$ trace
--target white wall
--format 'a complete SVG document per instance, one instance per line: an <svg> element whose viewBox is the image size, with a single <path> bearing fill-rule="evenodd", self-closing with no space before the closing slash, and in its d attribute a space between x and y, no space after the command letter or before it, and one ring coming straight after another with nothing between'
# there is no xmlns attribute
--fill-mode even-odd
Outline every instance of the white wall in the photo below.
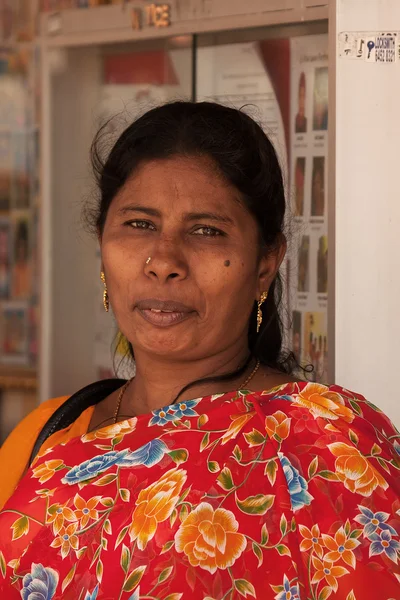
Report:
<svg viewBox="0 0 400 600"><path fill-rule="evenodd" d="M396 424L400 425L400 403L398 391L398 376L400 364L400 208L399 188L400 168L399 156L400 126L400 56L395 64L378 64L356 59L341 58L336 54L336 209L335 226L336 230L335 259L336 263L335 326L335 377L337 383L363 394L387 413ZM340 32L365 31L400 31L400 0L336 0L336 52L338 52L337 36Z"/></svg>
<svg viewBox="0 0 400 600"><path fill-rule="evenodd" d="M96 241L86 232L81 218L84 199L89 193L92 182L89 166L89 150L95 128L95 110L98 102L101 71L101 65L96 48L82 50L68 50L60 59L51 76L51 157L51 184L49 189L51 210L50 231L51 273L46 285L50 285L51 302L48 313L43 315L49 331L48 361L47 370L48 381L42 381L41 399L72 393L94 380L93 342L95 333L95 284L99 271L95 253Z"/></svg>

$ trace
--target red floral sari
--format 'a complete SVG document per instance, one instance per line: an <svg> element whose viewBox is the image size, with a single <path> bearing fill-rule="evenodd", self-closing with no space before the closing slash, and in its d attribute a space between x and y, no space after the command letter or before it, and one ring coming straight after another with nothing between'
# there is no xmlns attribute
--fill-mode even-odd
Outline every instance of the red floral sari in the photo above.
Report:
<svg viewBox="0 0 400 600"><path fill-rule="evenodd" d="M244 598L284 600L355 600L400 598L399 556L400 552L400 436L384 415L362 397L341 388L302 383L286 385L268 392L252 393L241 391L184 402L101 429L48 450L35 461L0 514L0 597L5 599L42 600L61 599L86 600L230 600Z"/></svg>

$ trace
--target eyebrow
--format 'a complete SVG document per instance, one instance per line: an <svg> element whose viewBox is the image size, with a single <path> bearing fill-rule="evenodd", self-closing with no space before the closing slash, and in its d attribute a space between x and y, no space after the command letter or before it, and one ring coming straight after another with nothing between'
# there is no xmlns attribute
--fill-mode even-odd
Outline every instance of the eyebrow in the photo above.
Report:
<svg viewBox="0 0 400 600"><path fill-rule="evenodd" d="M227 215L210 212L192 212L184 215L184 221L191 222L205 220L222 223L228 225L234 225L235 223L233 219ZM161 212L156 209L139 205L131 205L120 208L117 214L125 215L131 212L134 212L161 218L162 216Z"/></svg>

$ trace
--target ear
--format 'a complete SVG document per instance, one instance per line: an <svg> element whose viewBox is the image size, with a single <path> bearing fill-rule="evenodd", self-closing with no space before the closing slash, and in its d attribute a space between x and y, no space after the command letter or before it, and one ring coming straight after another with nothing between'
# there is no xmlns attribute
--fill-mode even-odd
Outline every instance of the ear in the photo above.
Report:
<svg viewBox="0 0 400 600"><path fill-rule="evenodd" d="M274 248L270 249L264 250L260 260L258 274L256 296L256 301L260 298L262 293L268 291L270 286L277 274L287 251L287 241L284 235L281 234Z"/></svg>

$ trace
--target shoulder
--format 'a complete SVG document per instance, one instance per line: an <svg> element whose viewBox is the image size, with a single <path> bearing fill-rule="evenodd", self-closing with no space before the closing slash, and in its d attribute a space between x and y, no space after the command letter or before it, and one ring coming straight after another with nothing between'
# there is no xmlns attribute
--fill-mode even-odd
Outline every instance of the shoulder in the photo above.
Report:
<svg viewBox="0 0 400 600"><path fill-rule="evenodd" d="M25 417L14 429L10 434L0 449L0 461L3 465L6 456L12 456L16 453L19 454L26 451L27 455L32 449L35 441L38 434L44 425L54 412L66 401L68 397L59 397L43 402L34 410Z"/></svg>
<svg viewBox="0 0 400 600"><path fill-rule="evenodd" d="M260 432L253 432L245 438L253 444L258 443L266 437L264 489L276 495L275 507L281 524L287 525L287 520L279 516L288 499L295 518L294 522L297 538L294 543L296 551L300 550L304 563L309 565L306 584L310 586L323 579L326 566L337 571L324 589L328 590L340 588L340 598L350 598L349 590L353 587L354 597L364 598L369 587L375 585L376 571L379 571L380 585L387 597L394 597L394 590L398 590L398 582L392 574L397 559L396 550L400 549L397 537L400 533L398 514L400 495L400 436L386 415L361 395L341 387L295 382L249 397L263 424ZM287 496L281 495L284 488Z"/></svg>
<svg viewBox="0 0 400 600"><path fill-rule="evenodd" d="M42 403L35 409L31 412L23 419L19 423L10 434L0 449L0 459L1 457L1 453L11 445L14 445L18 440L19 444L23 440L31 437L32 432L38 433L51 416L68 398L68 396L53 398Z"/></svg>
<svg viewBox="0 0 400 600"><path fill-rule="evenodd" d="M13 490L21 477L26 467L35 442L43 426L55 411L68 397L61 397L49 400L41 404L21 421L10 434L0 449L0 479L1 483L0 502L0 507Z"/></svg>
<svg viewBox="0 0 400 600"><path fill-rule="evenodd" d="M385 430L397 432L390 420L380 409L369 401L362 395L336 385L330 386L314 383L291 381L258 395L258 402L265 412L270 414L278 407L286 406L291 413L294 419L299 418L305 419L305 411L309 413L309 418L314 420L321 419L325 421L341 421L350 425L358 418L373 425L375 430Z"/></svg>
<svg viewBox="0 0 400 600"><path fill-rule="evenodd" d="M255 398L257 411L263 415L267 435L278 447L278 451L292 457L302 468L303 472L313 472L318 463L329 481L340 481L349 491L367 496L378 486L385 490L390 486L396 495L400 498L400 481L398 475L400 467L400 434L387 416L378 408L361 395L336 385L328 386L313 383L295 382L260 394ZM309 462L314 458L313 466Z"/></svg>

